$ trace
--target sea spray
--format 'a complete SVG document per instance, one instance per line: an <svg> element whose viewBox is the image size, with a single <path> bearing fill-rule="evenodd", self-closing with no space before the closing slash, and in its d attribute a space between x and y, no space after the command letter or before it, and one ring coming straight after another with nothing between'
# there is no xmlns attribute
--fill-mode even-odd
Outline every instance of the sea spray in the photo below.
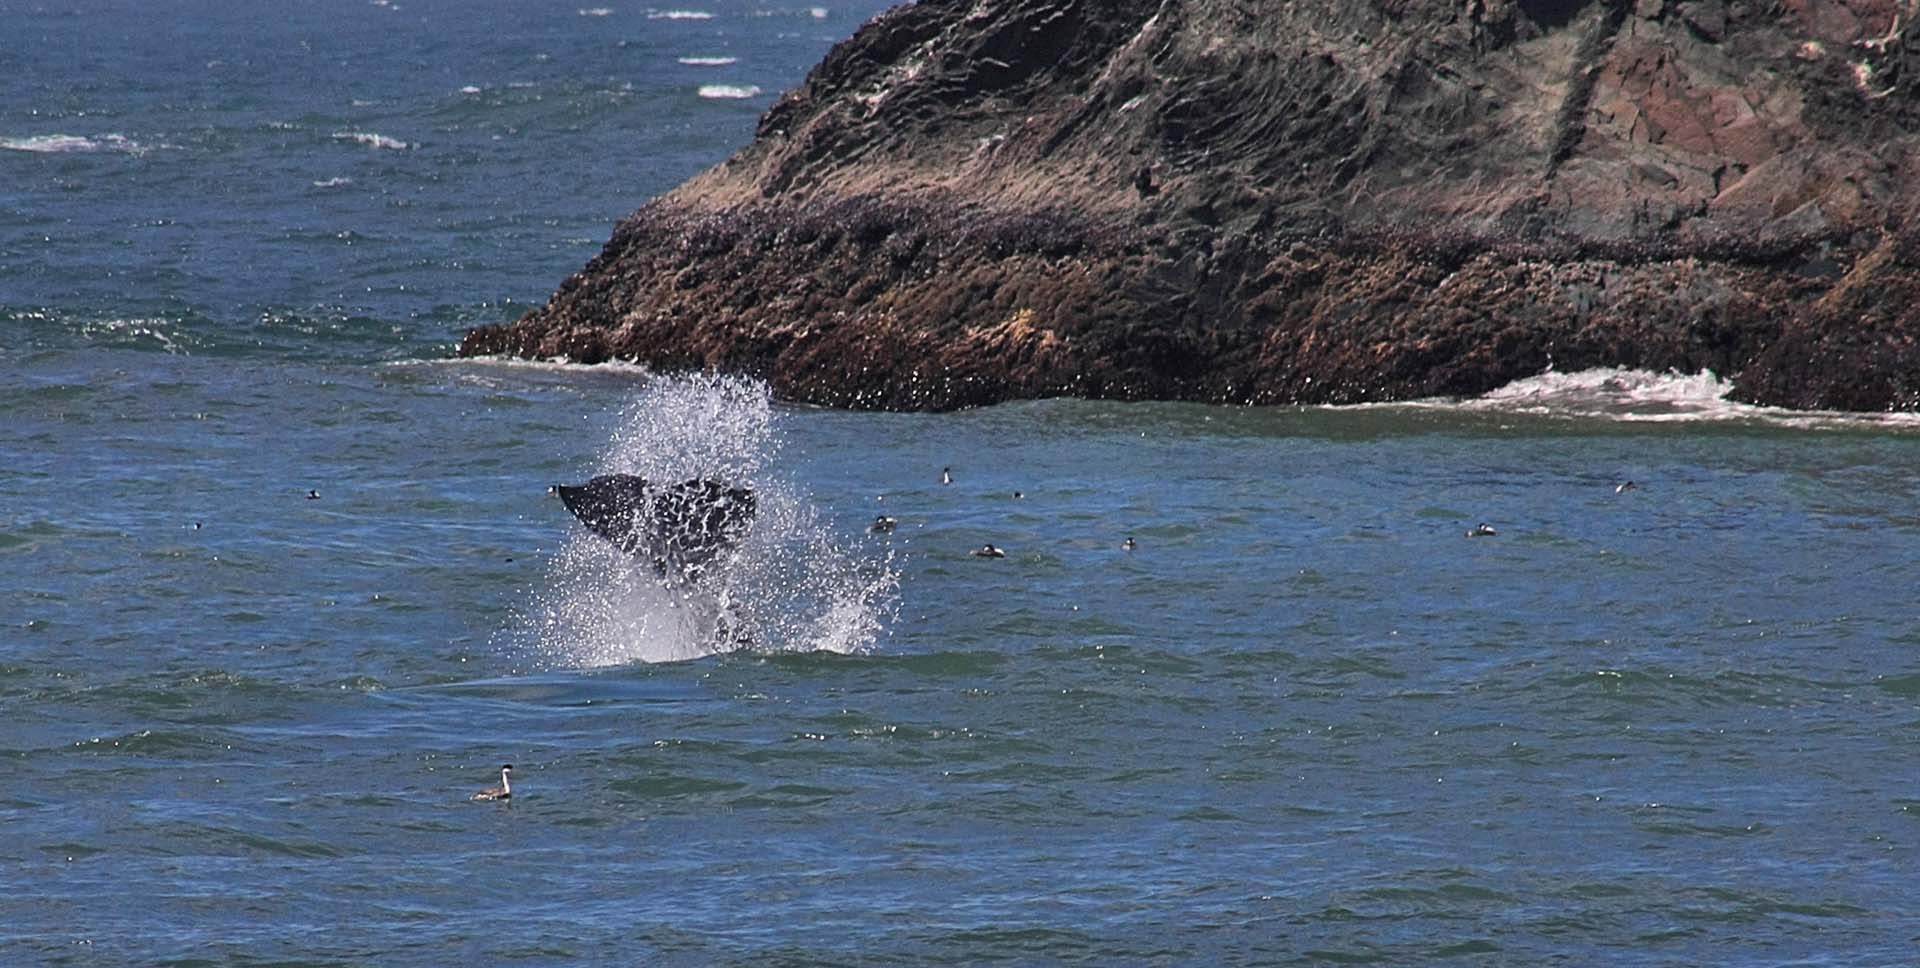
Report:
<svg viewBox="0 0 1920 968"><path fill-rule="evenodd" d="M873 558L825 524L799 488L784 475L777 413L765 384L744 378L692 375L653 378L624 410L598 463L581 476L624 472L662 483L705 478L754 489L759 510L743 542L692 585L663 582L649 562L628 555L556 513L556 526L570 529L566 543L550 564L544 587L537 591L531 617L535 652L555 666L573 667L684 660L728 650L858 652L872 647L896 608L898 576L890 557Z"/></svg>

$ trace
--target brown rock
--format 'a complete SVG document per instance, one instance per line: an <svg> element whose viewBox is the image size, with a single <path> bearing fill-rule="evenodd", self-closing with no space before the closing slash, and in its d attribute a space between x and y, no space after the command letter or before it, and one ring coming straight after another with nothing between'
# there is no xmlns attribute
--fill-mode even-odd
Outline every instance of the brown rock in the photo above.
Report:
<svg viewBox="0 0 1920 968"><path fill-rule="evenodd" d="M1216 0L923 0L876 17L766 114L753 145L634 214L545 307L512 324L469 333L461 352L642 360L657 367L721 368L763 375L787 398L845 406L944 408L1041 395L1269 402L1345 402L1481 392L1544 369L1612 365L1722 371L1750 398L1799 405L1914 406L1911 296L1920 294L1899 228L1920 203L1914 92L1895 0L1789 0L1781 5L1550 0L1399 0L1230 3Z"/></svg>

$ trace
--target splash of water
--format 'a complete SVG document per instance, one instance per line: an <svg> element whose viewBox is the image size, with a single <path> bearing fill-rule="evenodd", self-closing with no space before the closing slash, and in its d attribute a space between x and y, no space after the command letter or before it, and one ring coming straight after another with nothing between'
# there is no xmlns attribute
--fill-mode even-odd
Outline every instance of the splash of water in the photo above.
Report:
<svg viewBox="0 0 1920 968"><path fill-rule="evenodd" d="M577 527L550 566L546 587L537 593L533 617L537 652L554 665L573 667L685 660L728 650L861 652L872 647L895 611L899 576L890 557L878 560L854 554L854 544L833 532L782 470L778 416L765 384L743 378L693 375L652 379L622 414L593 474L626 473L665 483L702 477L753 488L759 511L738 550L718 561L696 585L672 587L662 583L650 565Z"/></svg>

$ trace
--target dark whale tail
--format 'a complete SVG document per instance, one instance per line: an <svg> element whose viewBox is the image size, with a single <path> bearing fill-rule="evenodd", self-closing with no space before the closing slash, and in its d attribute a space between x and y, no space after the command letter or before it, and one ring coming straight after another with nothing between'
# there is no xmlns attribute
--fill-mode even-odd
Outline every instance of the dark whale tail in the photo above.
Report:
<svg viewBox="0 0 1920 968"><path fill-rule="evenodd" d="M660 577L694 581L719 556L735 547L743 537L756 512L756 499L751 489L726 486L716 481L699 478L662 486L630 474L600 475L581 485L553 485L549 490L590 530L630 554L650 559Z"/></svg>

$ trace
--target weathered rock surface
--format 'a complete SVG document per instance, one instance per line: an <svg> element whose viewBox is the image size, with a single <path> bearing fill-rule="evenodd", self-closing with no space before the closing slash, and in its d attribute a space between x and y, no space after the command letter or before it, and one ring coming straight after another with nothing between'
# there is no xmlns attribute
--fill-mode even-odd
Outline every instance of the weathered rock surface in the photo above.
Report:
<svg viewBox="0 0 1920 968"><path fill-rule="evenodd" d="M1347 402L1477 393L1542 370L1614 365L1727 373L1745 399L1798 407L1920 410L1920 239L1906 230L1920 197L1920 51L1905 48L1920 0L1356 0L923 0L876 17L766 114L750 147L636 212L547 305L513 324L472 331L460 350L754 372L791 399L846 406L944 408L1043 395L1254 402Z"/></svg>

